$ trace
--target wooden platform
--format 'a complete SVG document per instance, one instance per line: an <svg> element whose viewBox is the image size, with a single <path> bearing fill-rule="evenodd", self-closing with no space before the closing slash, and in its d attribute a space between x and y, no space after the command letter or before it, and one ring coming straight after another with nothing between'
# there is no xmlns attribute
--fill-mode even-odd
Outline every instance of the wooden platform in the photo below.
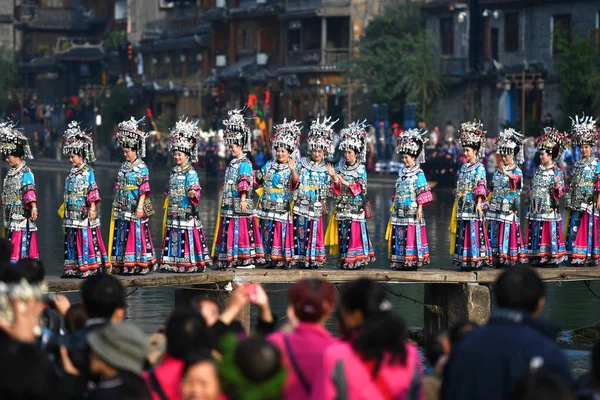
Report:
<svg viewBox="0 0 600 400"><path fill-rule="evenodd" d="M252 282L261 283L292 283L304 278L319 278L334 282L344 282L363 277L383 282L398 283L469 283L487 284L493 283L502 271L493 269L486 269L470 272L463 272L447 269L427 269L416 271L360 270L352 271L331 269L311 270L272 270L258 269L250 270L239 269L223 271L209 271L197 274L153 273L143 276L117 276L125 287L157 287L177 285L177 286L232 281L236 283ZM550 282L561 281L600 280L600 267L563 267L559 268L540 268L536 269L542 280ZM49 276L47 280L50 292L78 291L83 280L77 279L63 279L57 276Z"/></svg>

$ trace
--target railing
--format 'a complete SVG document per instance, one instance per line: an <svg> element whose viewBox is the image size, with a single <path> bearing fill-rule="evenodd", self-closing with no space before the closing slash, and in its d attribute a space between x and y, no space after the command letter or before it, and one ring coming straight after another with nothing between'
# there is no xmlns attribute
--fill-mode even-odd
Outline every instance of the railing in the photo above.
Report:
<svg viewBox="0 0 600 400"><path fill-rule="evenodd" d="M467 58L442 58L440 61L440 72L441 76L446 77L459 77L464 75L467 71Z"/></svg>
<svg viewBox="0 0 600 400"><path fill-rule="evenodd" d="M208 28L208 24L203 23L201 16L189 16L187 17L179 17L157 20L146 23L146 30L152 31L157 30L161 30L181 31L201 27L206 25Z"/></svg>
<svg viewBox="0 0 600 400"><path fill-rule="evenodd" d="M347 48L336 48L334 49L326 49L324 59L321 58L321 49L305 50L289 51L287 54L287 65L328 65L330 66L334 65L338 66L349 62L351 57L351 50Z"/></svg>
<svg viewBox="0 0 600 400"><path fill-rule="evenodd" d="M351 57L351 52L349 48L338 48L334 49L325 49L325 57L324 64L329 65L340 65L345 64L349 62Z"/></svg>
<svg viewBox="0 0 600 400"><path fill-rule="evenodd" d="M321 59L321 49L316 49L314 50L300 50L292 51L288 52L287 57L287 65L316 65L320 63Z"/></svg>
<svg viewBox="0 0 600 400"><path fill-rule="evenodd" d="M323 3L323 0L288 0L286 4L286 11L290 12L291 11L295 11L308 10L320 8Z"/></svg>

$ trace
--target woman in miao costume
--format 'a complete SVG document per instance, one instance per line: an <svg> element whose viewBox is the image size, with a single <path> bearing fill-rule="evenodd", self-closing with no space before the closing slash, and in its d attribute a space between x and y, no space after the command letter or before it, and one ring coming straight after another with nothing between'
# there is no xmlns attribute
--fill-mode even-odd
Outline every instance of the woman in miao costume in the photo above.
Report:
<svg viewBox="0 0 600 400"><path fill-rule="evenodd" d="M429 140L425 137L426 131L419 129L409 129L401 134L397 139L396 150L401 155L405 168L400 170L395 186L395 192L392 198L392 204L390 222L386 236L388 242L390 263L391 269L402 270L414 270L430 263L430 257L425 222L423 215L423 207L433 201L432 194L424 173L420 166L425 162L425 152L424 145Z"/></svg>
<svg viewBox="0 0 600 400"><path fill-rule="evenodd" d="M520 198L523 182L523 173L517 165L524 162L523 145L523 136L511 128L500 132L497 142L497 153L502 156L502 161L498 166L492 179L489 209L486 216L489 224L489 236L492 249L492 264L497 267L505 267L527 262L527 254L522 238L520 224Z"/></svg>
<svg viewBox="0 0 600 400"><path fill-rule="evenodd" d="M565 134L551 127L544 128L544 133L537 141L537 147L540 154L541 164L534 174L529 192L527 214L527 230L528 244L527 251L530 264L552 264L556 266L566 260L566 252L563 238L562 219L559 207L559 199L564 193L564 176L559 167L554 164L554 160L558 160L568 144L568 140Z"/></svg>
<svg viewBox="0 0 600 400"><path fill-rule="evenodd" d="M570 264L594 265L600 265L600 251L598 237L598 218L600 207L600 161L592 155L598 140L598 132L595 120L589 117L576 118L572 119L571 138L573 144L579 147L582 158L576 162L566 197L566 205L567 211L565 223L566 233L566 249Z"/></svg>
<svg viewBox="0 0 600 400"><path fill-rule="evenodd" d="M459 131L458 145L460 145L467 160L459 172L455 194L455 200L450 227L451 233L451 251L454 255L454 264L463 269L477 269L489 264L491 260L491 248L485 224L484 211L484 206L486 202L486 169L479 160L485 156L486 133L483 129L483 125L480 121L464 122Z"/></svg>
<svg viewBox="0 0 600 400"><path fill-rule="evenodd" d="M10 260L13 264L23 258L39 258L37 239L37 227L36 222L38 215L35 180L32 172L23 159L33 159L28 140L23 131L17 129L11 121L0 123L0 151L7 161L10 167L4 179L2 195L2 203L4 214L3 238L7 239L12 245Z"/></svg>
<svg viewBox="0 0 600 400"><path fill-rule="evenodd" d="M71 121L63 136L63 155L67 156L72 167L65 181L64 203L58 213L62 216L65 236L64 265L63 276L83 278L106 271L109 265L108 258L100 230L100 221L97 208L100 202L100 196L93 169L87 164L96 160L94 152L93 138L91 134L82 130L77 121Z"/></svg>
<svg viewBox="0 0 600 400"><path fill-rule="evenodd" d="M161 271L174 272L204 272L207 265L211 265L212 261L201 221L199 215L199 202L201 189L198 175L192 164L198 161L198 156L200 133L196 123L191 123L186 120L179 120L172 131L169 141L169 150L172 154L176 164L171 171L165 193L162 249L159 263Z"/></svg>
<svg viewBox="0 0 600 400"><path fill-rule="evenodd" d="M358 269L366 267L369 262L375 261L375 254L368 233L366 221L368 212L367 185L367 172L365 168L367 144L367 134L364 122L354 122L340 132L340 150L344 151L344 158L335 169L332 165L328 165L328 172L332 180L331 189L336 201L334 212L329 223L325 244L330 246L330 252L334 255L339 252L338 261L338 267L342 269Z"/></svg>
<svg viewBox="0 0 600 400"><path fill-rule="evenodd" d="M239 268L254 268L258 264L264 264L264 252L257 218L252 197L253 191L253 176L252 165L245 153L251 150L251 130L244 122L243 110L233 110L228 112L229 117L225 122L224 139L233 158L225 170L223 192L213 248L213 255L217 264L221 269L234 267Z"/></svg>
<svg viewBox="0 0 600 400"><path fill-rule="evenodd" d="M124 156L126 160L121 166L115 181L113 207L109 243L110 260L113 273L122 274L146 274L156 269L156 256L148 221L154 212L150 199L149 171L146 165L142 160L145 156L146 151L145 140L148 135L137 126L144 119L137 121L133 118L120 123L116 134L117 144L122 147Z"/></svg>
<svg viewBox="0 0 600 400"><path fill-rule="evenodd" d="M294 157L298 152L299 139L301 134L300 122L294 121L287 122L285 118L283 123L275 126L271 145L276 153L276 160L271 160L255 173L256 184L262 187L256 191L260 194L257 213L259 219L267 266L273 268L289 268L293 260L294 240L291 210L292 189L298 181L298 176L296 172L296 161Z"/></svg>
<svg viewBox="0 0 600 400"><path fill-rule="evenodd" d="M338 120L332 122L331 118L316 119L312 123L308 135L308 150L312 153L310 158L302 157L297 169L299 178L293 194L294 205L293 209L294 231L294 264L299 268L309 268L316 269L322 267L325 263L326 259L323 218L328 213L327 200L330 194L330 187L331 179L328 172L328 168L324 160L326 155L331 157L333 150L333 126Z"/></svg>

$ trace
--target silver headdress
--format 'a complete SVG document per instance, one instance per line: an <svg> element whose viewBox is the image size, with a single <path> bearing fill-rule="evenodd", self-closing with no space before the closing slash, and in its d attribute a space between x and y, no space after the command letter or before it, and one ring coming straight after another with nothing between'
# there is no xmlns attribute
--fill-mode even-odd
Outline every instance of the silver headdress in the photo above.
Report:
<svg viewBox="0 0 600 400"><path fill-rule="evenodd" d="M295 152L299 145L299 141L301 134L301 122L294 120L288 122L284 119L283 123L274 126L274 132L272 140L272 148L275 150L281 147L285 148L291 153Z"/></svg>
<svg viewBox="0 0 600 400"><path fill-rule="evenodd" d="M0 151L3 155L8 156L19 149L23 150L25 159L34 159L29 144L28 139L25 132L16 128L16 124L9 120L0 123Z"/></svg>
<svg viewBox="0 0 600 400"><path fill-rule="evenodd" d="M412 128L401 133L397 140L396 147L397 154L407 154L415 158L415 163L420 164L425 163L425 144L430 139L426 138L427 131L419 128Z"/></svg>
<svg viewBox="0 0 600 400"><path fill-rule="evenodd" d="M524 139L523 135L516 131L512 128L507 128L499 133L497 141L497 153L501 155L510 155L515 157L515 163L520 164L524 162L524 151L523 147Z"/></svg>
<svg viewBox="0 0 600 400"><path fill-rule="evenodd" d="M479 121L475 120L467 122L461 124L461 128L459 130L459 137L457 141L462 148L466 147L470 147L478 151L478 157L482 159L485 155L485 150L486 136L487 132L483 130L483 124Z"/></svg>
<svg viewBox="0 0 600 400"><path fill-rule="evenodd" d="M63 156L72 153L80 155L85 155L85 162L92 162L96 161L94 150L92 134L83 130L77 121L71 121L63 135Z"/></svg>
<svg viewBox="0 0 600 400"><path fill-rule="evenodd" d="M537 148L544 151L551 152L556 149L557 153L556 159L560 159L564 151L569 145L569 139L566 133L561 132L556 129L552 127L545 127L543 135L537 138Z"/></svg>
<svg viewBox="0 0 600 400"><path fill-rule="evenodd" d="M341 140L339 147L341 150L350 149L354 150L357 154L357 160L362 163L366 163L367 141L366 120L362 122L358 121L350 123L348 127L341 130L340 134Z"/></svg>
<svg viewBox="0 0 600 400"><path fill-rule="evenodd" d="M251 130L245 123L245 119L243 114L247 107L245 107L241 110L236 109L228 111L229 118L222 123L225 125L224 136L225 142L229 145L236 144L242 147L244 152L248 152L251 151Z"/></svg>
<svg viewBox="0 0 600 400"><path fill-rule="evenodd" d="M197 122L191 122L186 119L178 121L175 126L170 132L171 136L169 140L169 152L180 151L189 155L192 163L198 162L199 140L199 131Z"/></svg>
<svg viewBox="0 0 600 400"><path fill-rule="evenodd" d="M123 148L129 148L136 149L140 158L144 158L146 155L146 146L145 141L149 134L139 128L139 125L144 121L145 117L136 121L134 117L132 117L128 120L126 120L119 123L116 135L117 144Z"/></svg>
<svg viewBox="0 0 600 400"><path fill-rule="evenodd" d="M598 139L598 132L596 124L596 120L591 117L584 114L581 118L575 115L575 119L570 118L572 122L572 126L570 132L571 138L574 145L578 146L585 145L596 146Z"/></svg>
<svg viewBox="0 0 600 400"><path fill-rule="evenodd" d="M308 148L311 152L314 149L323 149L327 158L333 156L333 138L334 132L332 126L339 121L339 119L331 122L331 117L323 119L321 122L318 116L317 119L313 120L308 135Z"/></svg>

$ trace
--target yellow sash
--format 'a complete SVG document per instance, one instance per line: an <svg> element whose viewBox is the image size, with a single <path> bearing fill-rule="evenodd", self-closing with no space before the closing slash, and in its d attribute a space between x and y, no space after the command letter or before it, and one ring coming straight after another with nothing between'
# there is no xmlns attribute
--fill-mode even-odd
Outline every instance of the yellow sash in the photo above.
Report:
<svg viewBox="0 0 600 400"><path fill-rule="evenodd" d="M112 207L111 210L111 215L109 231L108 252L108 258L109 266L113 267L112 266L112 251L114 239L114 228L115 224L114 215L114 207Z"/></svg>
<svg viewBox="0 0 600 400"><path fill-rule="evenodd" d="M63 219L65 218L65 214L66 204L64 201L59 208L57 212L61 219ZM63 229L62 227L63 233L65 233L65 228L63 224Z"/></svg>
<svg viewBox="0 0 600 400"><path fill-rule="evenodd" d="M330 247L329 250L330 255L338 255L339 247L338 226L338 222L336 218L336 213L334 212L331 217L325 234L325 245Z"/></svg>
<svg viewBox="0 0 600 400"><path fill-rule="evenodd" d="M7 229L3 227L2 229L2 233L1 235L2 239L6 239L7 235Z"/></svg>
<svg viewBox="0 0 600 400"><path fill-rule="evenodd" d="M213 246L212 244L211 256L214 257L215 255L216 245L219 232L219 228L221 223L221 217L220 213L222 205L223 199L222 197L219 204L219 206L217 218L216 225L214 233Z"/></svg>
<svg viewBox="0 0 600 400"><path fill-rule="evenodd" d="M166 226L168 211L169 204L170 202L169 197L166 197L164 203L163 207L164 211L163 215L162 232L162 237L164 241L165 236Z"/></svg>
<svg viewBox="0 0 600 400"><path fill-rule="evenodd" d="M388 244L387 248L388 252L388 259L391 253L391 248L392 242L391 244L392 238L392 226L391 222L392 218L392 215L390 215L388 222L385 235L385 240L387 240ZM390 214L393 212L393 207L394 209L393 202L390 208Z"/></svg>
<svg viewBox="0 0 600 400"><path fill-rule="evenodd" d="M571 209L567 208L566 211L565 219L565 223L563 229L563 233L564 239L566 242L567 238L569 229L569 227L571 216Z"/></svg>
<svg viewBox="0 0 600 400"><path fill-rule="evenodd" d="M458 226L457 217L457 205L458 201L461 196L462 195L458 194L455 200L452 211L451 220L450 224L449 229L451 233L450 242L450 254L454 254L455 249L456 245L456 239L457 239L456 235Z"/></svg>

